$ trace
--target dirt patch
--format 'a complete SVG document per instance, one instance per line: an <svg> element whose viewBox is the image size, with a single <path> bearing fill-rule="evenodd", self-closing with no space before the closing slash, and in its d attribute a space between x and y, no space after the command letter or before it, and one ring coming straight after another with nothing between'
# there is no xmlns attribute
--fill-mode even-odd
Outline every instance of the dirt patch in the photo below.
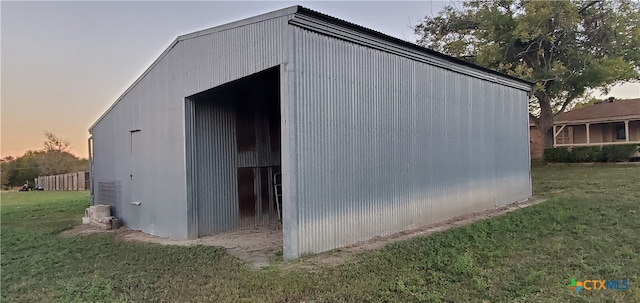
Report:
<svg viewBox="0 0 640 303"><path fill-rule="evenodd" d="M279 224L264 226L223 233L192 240L174 240L155 236L126 228L121 228L117 230L106 230L88 225L80 225L61 233L65 236L80 236L101 233L109 233L114 235L118 240L151 243L163 245L179 245L183 246L198 245L216 246L225 248L230 254L258 267L265 266L277 259L281 260L282 246L282 232ZM531 199L523 202L510 204L503 207L457 217L452 219L437 223L423 226L383 237L378 237L349 246L328 252L305 257L296 262L285 262L280 264L289 267L296 267L311 268L317 266L334 266L350 261L360 252L379 249L391 243L446 230L485 219L500 216L515 210L523 208L543 202L544 200Z"/></svg>
<svg viewBox="0 0 640 303"><path fill-rule="evenodd" d="M62 236L81 236L102 233L112 234L118 239L123 241L140 242L164 245L171 245L188 246L195 245L216 246L225 248L230 254L258 267L268 265L270 261L282 252L282 232L279 225L260 226L255 228L239 230L200 238L192 240L176 240L155 236L139 231L130 229L125 227L115 230L106 230L90 225L78 225L71 229L62 232Z"/></svg>
<svg viewBox="0 0 640 303"><path fill-rule="evenodd" d="M62 236L72 237L73 236L80 236L101 233L109 233L111 234L116 232L113 230L107 230L103 229L90 225L81 224L76 226L71 229L60 232Z"/></svg>

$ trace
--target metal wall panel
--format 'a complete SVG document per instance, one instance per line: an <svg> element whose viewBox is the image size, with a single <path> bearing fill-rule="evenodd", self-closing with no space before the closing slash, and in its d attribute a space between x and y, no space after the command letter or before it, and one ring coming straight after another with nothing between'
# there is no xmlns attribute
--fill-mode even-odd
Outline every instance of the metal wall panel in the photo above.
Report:
<svg viewBox="0 0 640 303"><path fill-rule="evenodd" d="M240 153L237 154L238 158L237 159L238 167L253 167L276 166L280 166L280 152L271 150L271 140L269 132L270 130L268 116L264 113L258 113L254 127L258 140L256 140L256 148L253 150ZM280 105L277 104L273 106Z"/></svg>
<svg viewBox="0 0 640 303"><path fill-rule="evenodd" d="M283 112L283 140L283 171L290 173L285 179L285 258L294 258L304 254L324 251L424 224L445 220L456 216L501 206L528 198L531 193L528 155L528 92L386 52L295 27L291 50L292 54L285 79L289 86Z"/></svg>
<svg viewBox="0 0 640 303"><path fill-rule="evenodd" d="M198 227L198 236L208 235L231 229L237 225L238 215L237 201L236 168L235 115L233 109L220 107L211 102L195 102L195 125L197 132L195 133L196 157L195 167L197 175Z"/></svg>
<svg viewBox="0 0 640 303"><path fill-rule="evenodd" d="M163 54L90 129L93 139L93 179L96 184L103 182L115 182L119 184L117 196L120 203L117 214L127 226L155 235L177 239L195 237L199 210L194 199L198 195L191 192L201 187L190 184L194 179L192 170L187 171L187 164L196 160L186 156L193 153L194 143L187 144L185 135L191 128L186 125L191 108L186 107L186 97L282 63L284 59L283 47L286 43L283 33L291 14L288 10L277 12L245 20L178 38ZM195 165L216 167L217 158L200 159ZM228 209L217 209L214 211L233 212Z"/></svg>

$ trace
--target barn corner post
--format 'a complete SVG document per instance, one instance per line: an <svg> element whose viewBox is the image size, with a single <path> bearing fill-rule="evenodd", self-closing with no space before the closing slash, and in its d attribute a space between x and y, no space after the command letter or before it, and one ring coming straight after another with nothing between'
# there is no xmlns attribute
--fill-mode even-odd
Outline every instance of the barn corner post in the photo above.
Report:
<svg viewBox="0 0 640 303"><path fill-rule="evenodd" d="M280 67L281 111L281 136L282 206L283 258L287 260L298 258L300 256L299 247L299 229L296 174L297 174L296 156L295 107L295 73L294 42L294 33L293 28L289 27L287 31L287 45L285 50L286 54L285 61Z"/></svg>
<svg viewBox="0 0 640 303"><path fill-rule="evenodd" d="M186 199L187 231L187 239L198 239L198 232L197 228L198 224L197 201L197 187L195 165L195 139L194 141L195 123L194 119L195 113L195 106L194 101L189 98L184 98L184 124L185 164Z"/></svg>
<svg viewBox="0 0 640 303"><path fill-rule="evenodd" d="M90 132L90 135L87 142L88 144L88 149L89 175L88 177L89 187L88 187L90 195L91 205L95 205L94 181L93 180L94 175L93 170L93 137Z"/></svg>

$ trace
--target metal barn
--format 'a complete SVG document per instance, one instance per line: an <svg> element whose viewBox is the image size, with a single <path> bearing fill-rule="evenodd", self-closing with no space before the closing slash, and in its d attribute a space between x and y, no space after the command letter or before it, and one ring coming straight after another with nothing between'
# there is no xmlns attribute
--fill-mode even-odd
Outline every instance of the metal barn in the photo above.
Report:
<svg viewBox="0 0 640 303"><path fill-rule="evenodd" d="M189 239L234 230L279 222L277 198L282 205L283 256L288 259L345 246L356 242L426 224L527 199L531 194L528 125L528 102L531 83L479 67L351 23L298 6L292 7L178 37L159 57L90 128L91 186L93 204L110 204L123 224L150 234L177 239Z"/></svg>

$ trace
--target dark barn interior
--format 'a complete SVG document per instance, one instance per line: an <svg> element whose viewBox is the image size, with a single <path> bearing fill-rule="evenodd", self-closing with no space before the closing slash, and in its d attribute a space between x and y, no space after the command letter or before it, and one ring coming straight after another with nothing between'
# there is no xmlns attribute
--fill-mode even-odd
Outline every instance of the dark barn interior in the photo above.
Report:
<svg viewBox="0 0 640 303"><path fill-rule="evenodd" d="M278 222L279 218L277 200L281 202L281 179L279 175L281 167L280 70L277 66L260 72L216 87L186 98L191 105L192 128L186 131L191 132L192 144L192 184L195 184L195 197L198 213L198 237L236 229L253 227Z"/></svg>

